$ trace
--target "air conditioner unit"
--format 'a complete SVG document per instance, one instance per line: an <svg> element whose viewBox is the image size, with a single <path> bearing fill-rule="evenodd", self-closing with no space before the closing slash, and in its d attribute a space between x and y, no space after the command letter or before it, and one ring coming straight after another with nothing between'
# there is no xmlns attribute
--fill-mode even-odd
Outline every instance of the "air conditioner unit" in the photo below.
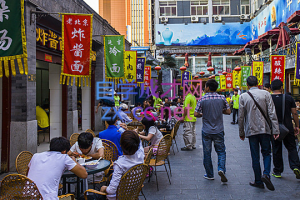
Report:
<svg viewBox="0 0 300 200"><path fill-rule="evenodd" d="M215 22L221 22L222 21L222 17L218 15L219 16L215 16L214 19Z"/></svg>
<svg viewBox="0 0 300 200"><path fill-rule="evenodd" d="M160 17L162 23L164 23L168 22L168 17L163 16L165 17Z"/></svg>
<svg viewBox="0 0 300 200"><path fill-rule="evenodd" d="M269 4L274 0L265 0L265 4Z"/></svg>
<svg viewBox="0 0 300 200"><path fill-rule="evenodd" d="M200 20L199 19L197 16L191 16L191 22L196 23Z"/></svg>
<svg viewBox="0 0 300 200"><path fill-rule="evenodd" d="M241 20L245 20L249 19L249 15L242 14L241 16L240 14L240 18Z"/></svg>

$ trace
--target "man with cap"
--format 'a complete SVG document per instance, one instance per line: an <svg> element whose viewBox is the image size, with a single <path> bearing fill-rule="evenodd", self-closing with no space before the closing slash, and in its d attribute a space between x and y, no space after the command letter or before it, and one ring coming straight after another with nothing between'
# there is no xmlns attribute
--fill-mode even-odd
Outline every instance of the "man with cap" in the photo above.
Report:
<svg viewBox="0 0 300 200"><path fill-rule="evenodd" d="M120 114L118 114L120 118L120 120L122 123L126 123L126 124L132 121L132 120L125 112L127 109L128 111L128 105L127 105L124 103L123 102L120 106L120 110L117 112Z"/></svg>

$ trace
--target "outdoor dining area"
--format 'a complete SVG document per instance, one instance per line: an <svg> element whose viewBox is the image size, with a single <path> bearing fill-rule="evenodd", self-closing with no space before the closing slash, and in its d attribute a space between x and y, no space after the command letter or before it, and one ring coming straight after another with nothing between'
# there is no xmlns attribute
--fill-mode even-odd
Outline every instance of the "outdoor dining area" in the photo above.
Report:
<svg viewBox="0 0 300 200"><path fill-rule="evenodd" d="M85 168L88 178L84 179L77 176L72 172L68 170L64 171L59 182L58 199L105 199L108 194L100 190L102 186L109 186L114 174L114 164L119 160L118 148L111 140L101 139L104 151L104 157L96 160L89 156L85 155L81 155L76 159L77 163ZM115 199L137 199L141 196L146 199L142 189L147 186L147 178L149 183L152 176L155 176L155 180L157 185L157 190L159 190L159 178L158 174L160 166L164 166L165 170L161 169L166 172L170 185L172 176L171 165L169 158L171 146L173 149L173 154L175 155L174 145L176 147L176 136L180 125L180 121L177 122L171 131L167 132L155 147L151 146L148 152L144 156L144 163L139 164L132 167L122 176L117 189ZM22 151L17 157L15 161L16 165L17 174L10 174L3 178L0 183L0 199L45 199L40 192L35 182L28 178L29 164L34 155L28 151ZM133 118L133 121L127 124L127 130L137 130L142 131L146 127L139 121ZM70 136L69 141L71 147L77 143L80 133L75 133ZM82 132L92 134L94 138L99 138L90 128ZM150 145L148 141L142 140L143 148ZM96 180L94 175L102 173L101 180Z"/></svg>

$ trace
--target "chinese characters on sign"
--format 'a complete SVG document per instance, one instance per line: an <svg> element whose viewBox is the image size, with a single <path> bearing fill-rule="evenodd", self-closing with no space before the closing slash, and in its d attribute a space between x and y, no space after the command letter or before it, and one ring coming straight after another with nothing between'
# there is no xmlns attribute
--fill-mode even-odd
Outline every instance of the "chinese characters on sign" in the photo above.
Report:
<svg viewBox="0 0 300 200"><path fill-rule="evenodd" d="M188 84L188 80L190 80L190 72L188 71L184 71L183 73L182 71L182 76L181 80L182 82L181 86L183 87L184 83L187 84Z"/></svg>
<svg viewBox="0 0 300 200"><path fill-rule="evenodd" d="M104 41L105 61L105 76L107 80L113 80L113 79L118 81L121 79L119 78L124 78L124 49L125 41L124 36L116 35L114 36L104 36Z"/></svg>
<svg viewBox="0 0 300 200"><path fill-rule="evenodd" d="M40 43L41 45L46 46L47 46L52 49L59 50L61 51L62 49L62 38L52 31L50 29L47 33L46 30L40 28L36 28L36 41Z"/></svg>
<svg viewBox="0 0 300 200"><path fill-rule="evenodd" d="M226 76L226 89L230 89L233 88L232 79L233 81L232 74L233 73L227 73Z"/></svg>
<svg viewBox="0 0 300 200"><path fill-rule="evenodd" d="M242 66L241 69L241 86L243 87L247 87L247 79L250 75L251 77L251 67L249 66Z"/></svg>
<svg viewBox="0 0 300 200"><path fill-rule="evenodd" d="M146 58L137 58L136 73L136 77L137 83L144 83L144 73Z"/></svg>
<svg viewBox="0 0 300 200"><path fill-rule="evenodd" d="M295 73L294 84L299 86L300 84L300 42L297 42L296 45L296 53L295 57L296 55L295 64Z"/></svg>
<svg viewBox="0 0 300 200"><path fill-rule="evenodd" d="M136 82L136 69L137 59L137 55L136 51L125 51L124 64L124 70L125 80L127 80L127 82L132 82L132 81Z"/></svg>
<svg viewBox="0 0 300 200"><path fill-rule="evenodd" d="M215 76L215 79L218 84L218 90L221 88L220 83L220 76Z"/></svg>
<svg viewBox="0 0 300 200"><path fill-rule="evenodd" d="M226 88L226 79L225 75L221 75L220 78L220 86L221 90L225 90Z"/></svg>
<svg viewBox="0 0 300 200"><path fill-rule="evenodd" d="M241 73L237 71L233 70L233 88L238 88L236 87L241 85Z"/></svg>
<svg viewBox="0 0 300 200"><path fill-rule="evenodd" d="M253 73L252 71L253 76L256 76L258 80L258 86L262 86L263 84L263 66L264 68L263 64L264 66L263 62L259 61L253 61L252 66L253 64L253 69L252 67Z"/></svg>
<svg viewBox="0 0 300 200"><path fill-rule="evenodd" d="M144 83L144 87L149 87L150 86L151 76L151 66L145 66L145 69L144 80L145 78Z"/></svg>
<svg viewBox="0 0 300 200"><path fill-rule="evenodd" d="M285 56L283 55L271 55L271 82L276 79L278 79L282 81L284 85L285 79Z"/></svg>
<svg viewBox="0 0 300 200"><path fill-rule="evenodd" d="M75 83L77 86L77 78L78 76L79 88L81 85L81 77L82 79L82 85L85 86L85 78L87 78L87 86L91 75L91 48L92 26L92 15L81 15L67 14L63 14L63 32L62 46L63 46L62 70L60 83L65 85L66 77L68 77L67 84L68 86L70 77L75 77ZM43 37L47 37L51 36L51 32L45 36L46 32L43 32ZM53 46L54 49L57 46ZM71 84L74 82L71 80ZM58 36L53 36L56 38ZM45 40L42 41L45 42Z"/></svg>

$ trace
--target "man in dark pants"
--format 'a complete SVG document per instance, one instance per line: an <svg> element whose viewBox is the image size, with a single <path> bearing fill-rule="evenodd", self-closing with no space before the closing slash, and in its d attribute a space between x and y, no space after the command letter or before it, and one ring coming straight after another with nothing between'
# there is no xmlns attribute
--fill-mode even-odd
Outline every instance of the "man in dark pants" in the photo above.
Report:
<svg viewBox="0 0 300 200"><path fill-rule="evenodd" d="M238 95L238 89L235 89L234 91L234 95L232 97L231 102L233 105L233 122L230 123L232 124L236 124L238 123L238 115L239 105L239 101L240 95ZM236 118L237 120L235 120Z"/></svg>
<svg viewBox="0 0 300 200"><path fill-rule="evenodd" d="M273 92L272 98L274 102L279 123L285 124L285 127L289 129L289 133L283 140L284 145L288 151L288 156L290 168L292 169L295 174L297 179L300 179L300 164L298 155L296 147L295 138L299 133L299 122L298 115L296 109L296 105L294 99L289 95L285 95L285 105L284 122L282 118L283 93L282 95L283 89L283 84L279 79L272 81L271 85ZM282 141L275 140L273 150L273 161L274 167L272 175L277 178L281 178L281 173L283 172L284 168L282 154ZM295 128L293 128L292 119L291 114L295 123Z"/></svg>
<svg viewBox="0 0 300 200"><path fill-rule="evenodd" d="M268 189L273 191L275 189L270 179L271 163L271 130L273 133L276 140L279 135L279 127L274 104L271 96L268 91L258 89L258 79L254 76L249 76L247 79L247 85L249 89L250 94L246 93L242 94L240 98L239 105L239 118L238 122L239 126L239 133L240 139L244 141L245 137L249 138L249 143L250 147L252 162L252 166L255 176L255 182L248 183L253 187L264 188L264 182ZM261 172L260 162L260 149L263 156L264 164L263 176ZM267 121L267 120L271 123L273 125L270 127ZM258 106L262 109L262 113L258 108ZM258 105L256 105L255 100ZM266 116L266 120L264 116Z"/></svg>

